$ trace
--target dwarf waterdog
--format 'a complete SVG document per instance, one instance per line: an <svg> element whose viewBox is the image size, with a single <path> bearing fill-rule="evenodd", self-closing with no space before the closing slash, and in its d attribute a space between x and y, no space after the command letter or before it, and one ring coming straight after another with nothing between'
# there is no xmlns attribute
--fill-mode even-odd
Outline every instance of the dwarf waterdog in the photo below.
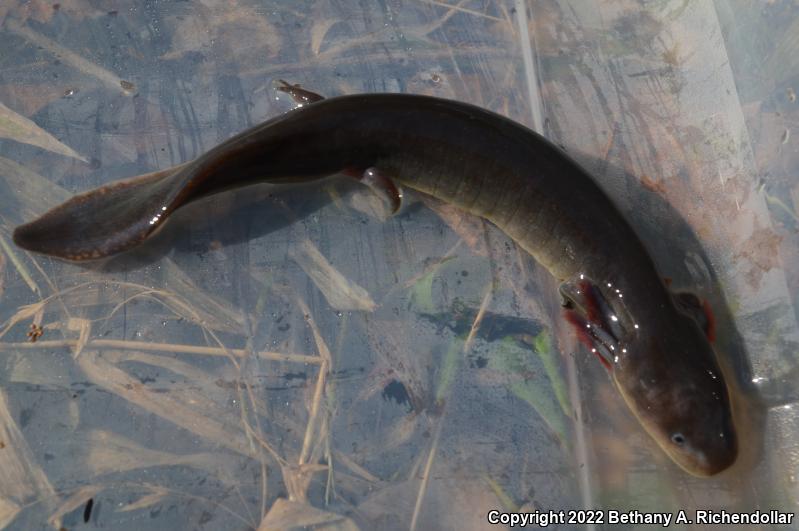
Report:
<svg viewBox="0 0 799 531"><path fill-rule="evenodd" d="M14 241L22 248L70 260L85 260L105 257L139 245L180 206L222 190L257 182L289 183L314 180L342 171L381 178L434 196L493 222L560 280L566 315L582 339L611 372L617 388L645 429L676 463L692 474L710 476L729 467L737 457L737 442L727 389L710 341L713 321L704 318L700 301L692 295L669 292L639 238L609 198L575 161L540 135L504 117L469 104L430 97L398 94L365 94L317 100L235 136L192 161L171 169L123 180L79 195L15 230Z"/></svg>

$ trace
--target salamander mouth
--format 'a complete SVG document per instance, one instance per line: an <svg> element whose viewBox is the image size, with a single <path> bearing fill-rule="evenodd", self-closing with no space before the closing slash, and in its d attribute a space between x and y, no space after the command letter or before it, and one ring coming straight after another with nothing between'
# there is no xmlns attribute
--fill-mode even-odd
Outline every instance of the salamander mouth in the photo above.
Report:
<svg viewBox="0 0 799 531"><path fill-rule="evenodd" d="M643 428L658 445L679 467L692 475L699 477L708 477L722 470L727 467L711 467L705 455L693 452L677 451L670 435L664 435L664 431L646 414L642 412L635 400L630 397L623 386L617 383L617 387L625 402Z"/></svg>

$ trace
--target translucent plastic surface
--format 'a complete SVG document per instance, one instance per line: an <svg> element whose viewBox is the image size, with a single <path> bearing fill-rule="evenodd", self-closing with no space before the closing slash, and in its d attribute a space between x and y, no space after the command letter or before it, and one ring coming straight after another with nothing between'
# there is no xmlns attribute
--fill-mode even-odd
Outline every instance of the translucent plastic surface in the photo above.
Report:
<svg viewBox="0 0 799 531"><path fill-rule="evenodd" d="M57 3L10 1L0 7L0 503L0 524L11 529L106 527L116 529L490 529L488 511L608 509L667 512L701 509L797 511L799 361L797 357L799 134L799 9L793 1L492 1L146 2L126 4L74 0ZM10 242L12 228L82 190L190 160L224 139L291 107L272 90L279 78L331 96L369 91L422 93L470 102L511 117L545 134L584 163L640 232L665 278L708 299L716 315L718 352L731 384L742 454L733 469L709 480L691 477L674 465L642 431L596 359L577 343L561 316L556 281L495 228L419 194L408 193L401 213L388 218L371 191L340 177L302 188L253 187L223 194L186 208L141 249L105 263L78 266L24 253ZM607 528L606 524L563 524L558 529ZM718 529L695 521L671 529Z"/></svg>

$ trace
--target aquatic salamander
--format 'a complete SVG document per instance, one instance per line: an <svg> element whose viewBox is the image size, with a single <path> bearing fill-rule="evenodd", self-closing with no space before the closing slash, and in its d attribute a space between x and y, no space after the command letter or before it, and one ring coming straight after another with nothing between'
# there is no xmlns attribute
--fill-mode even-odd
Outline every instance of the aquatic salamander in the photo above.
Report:
<svg viewBox="0 0 799 531"><path fill-rule="evenodd" d="M727 388L711 345L712 319L706 318L697 296L670 293L635 232L603 191L582 168L554 144L516 122L473 105L431 97L397 94L364 94L323 99L310 97L306 104L233 137L194 160L174 168L121 181L76 196L14 231L14 242L24 249L70 260L99 259L140 245L180 206L222 190L258 182L288 183L314 180L342 171L385 185L390 195L392 182L431 195L491 221L559 279L565 314L581 338L606 366L626 403L647 431L676 463L692 474L709 477L729 467L737 458L737 440Z"/></svg>

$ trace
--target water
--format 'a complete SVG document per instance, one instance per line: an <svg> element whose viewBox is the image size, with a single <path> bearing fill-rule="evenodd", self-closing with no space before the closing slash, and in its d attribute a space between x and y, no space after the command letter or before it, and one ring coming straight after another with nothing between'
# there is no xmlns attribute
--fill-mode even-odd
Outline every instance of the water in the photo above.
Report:
<svg viewBox="0 0 799 531"><path fill-rule="evenodd" d="M147 2L134 9L107 12L86 4L39 5L0 12L2 38L0 148L0 320L20 318L0 339L5 361L0 377L3 469L19 471L0 483L0 521L11 529L78 528L85 523L122 529L257 529L260 522L325 522L337 529L490 529L488 511L610 509L694 514L695 509L796 511L797 235L796 193L799 68L797 7L791 2L592 2L579 12L572 3L508 1L451 3L275 2L220 4ZM78 191L189 160L224 139L287 109L271 90L278 78L328 95L382 91L422 93L472 102L534 127L580 159L630 218L674 288L690 288L709 300L716 314L722 363L732 384L743 454L733 471L712 479L691 478L671 463L633 420L601 365L576 342L561 317L555 281L494 228L411 193L401 213L385 221L371 214L369 192L343 179L296 190L258 187L218 196L184 211L146 248L103 266L81 267L26 255L10 243L10 229ZM607 529L598 522L563 524L558 529ZM31 323L43 326L37 342L27 342ZM711 524L681 524L672 529L711 529Z"/></svg>

